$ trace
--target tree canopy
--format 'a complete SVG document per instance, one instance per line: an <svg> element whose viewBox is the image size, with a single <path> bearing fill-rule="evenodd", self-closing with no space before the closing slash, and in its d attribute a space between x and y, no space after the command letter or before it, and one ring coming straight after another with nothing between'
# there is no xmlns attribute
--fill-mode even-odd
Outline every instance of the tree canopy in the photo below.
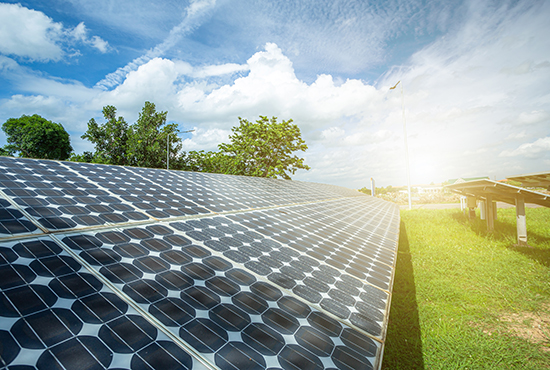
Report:
<svg viewBox="0 0 550 370"><path fill-rule="evenodd" d="M65 160L69 158L73 150L70 141L69 135L65 130L61 124L50 121L36 114L31 116L24 115L19 118L10 118L2 125L2 129L7 135L7 144L0 153L9 155L13 155L17 154L21 157L46 159Z"/></svg>
<svg viewBox="0 0 550 370"><path fill-rule="evenodd" d="M218 146L221 152L233 159L234 172L242 175L274 178L279 176L285 179L291 179L289 174L294 174L298 168L309 170L309 166L304 164L304 159L292 154L297 151L306 151L308 147L302 138L298 125L292 124L293 120L278 122L276 116L269 119L265 116L260 116L260 119L253 122L238 117L240 125L232 128L233 135L229 137L230 143L223 143Z"/></svg>
<svg viewBox="0 0 550 370"><path fill-rule="evenodd" d="M252 122L239 117L240 125L232 128L233 135L229 137L231 142L218 144L219 152L192 151L187 154L184 160L185 169L194 171L211 172L239 175L291 179L290 175L295 173L297 169L310 169L310 167L304 164L304 159L293 154L294 152L307 150L307 146L301 135L299 127L293 123L292 119L278 123L276 116L269 119L265 116L260 116L259 120Z"/></svg>
<svg viewBox="0 0 550 370"><path fill-rule="evenodd" d="M88 129L82 138L87 139L95 145L95 151L73 156L72 160L88 162L158 168L166 168L167 148L170 156L170 168L174 169L251 176L291 179L291 175L299 169L309 170L311 168L304 164L304 159L297 156L294 152L307 150L307 146L301 135L300 128L291 120L278 122L276 117L269 118L262 116L254 122L238 117L239 125L232 128L232 135L228 136L231 142L218 144L219 151L191 151L180 155L181 140L177 135L179 131L176 123L166 124L167 112L157 112L154 103L146 102L135 124L128 125L123 117L117 117L115 106L107 106L102 109L106 123L99 124L92 118L88 123Z"/></svg>
<svg viewBox="0 0 550 370"><path fill-rule="evenodd" d="M74 160L118 165L126 165L155 168L167 168L167 148L171 159L172 169L178 164L178 153L181 148L181 140L177 135L179 131L176 124L166 124L167 112L157 112L155 104L147 101L144 105L136 123L128 125L123 117L116 117L116 107L108 105L103 108L103 113L106 123L98 124L93 117L89 121L87 130L82 137L95 144L95 153L86 152L73 158Z"/></svg>
<svg viewBox="0 0 550 370"><path fill-rule="evenodd" d="M116 107L108 105L104 107L102 111L103 115L106 120L105 124L98 124L93 117L88 123L88 129L81 137L90 141L95 145L95 152L92 154L88 152L84 153L82 159L88 159L97 163L113 164L118 165L124 165L128 164L127 152L128 132L128 126L123 117L116 117Z"/></svg>
<svg viewBox="0 0 550 370"><path fill-rule="evenodd" d="M166 168L167 150L172 158L176 159L178 153L182 146L181 140L177 135L179 131L176 123L168 124L166 122L167 112L157 112L154 104L146 101L136 123L130 127L128 142L128 153L130 161L130 165L143 167L160 168ZM175 159L171 162L175 164Z"/></svg>

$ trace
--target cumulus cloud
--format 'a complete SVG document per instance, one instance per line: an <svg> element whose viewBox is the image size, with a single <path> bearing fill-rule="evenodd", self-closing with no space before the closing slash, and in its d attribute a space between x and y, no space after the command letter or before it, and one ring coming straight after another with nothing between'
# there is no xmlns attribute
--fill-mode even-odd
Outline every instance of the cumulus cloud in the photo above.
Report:
<svg viewBox="0 0 550 370"><path fill-rule="evenodd" d="M86 26L82 22L74 28L65 28L62 23L55 22L44 13L26 8L18 4L10 4L0 3L0 53L34 61L44 62L62 60L68 53L72 42L79 42L90 45L102 52L107 52L109 48L108 43L97 36L88 37ZM71 50L72 55L78 53Z"/></svg>
<svg viewBox="0 0 550 370"><path fill-rule="evenodd" d="M375 88L358 80L348 80L337 87L331 76L320 75L315 82L309 85L297 78L290 60L276 44L268 43L263 51L256 52L247 62L248 75L235 79L233 84L221 86L209 91L200 91L196 85L185 86L178 92L180 108L191 112L198 117L205 117L214 114L218 116L241 116L250 118L259 115L278 116L282 119L292 118L297 121L306 129L314 129L331 123L343 116L360 116L376 103L375 99L381 99Z"/></svg>
<svg viewBox="0 0 550 370"><path fill-rule="evenodd" d="M132 104L141 104L146 100L161 102L175 119L192 119L197 122L219 128L234 125L237 117L241 116L248 119L256 119L259 115L276 116L282 119L294 119L306 132L327 126L345 117L368 124L369 111L383 100L383 95L378 92L376 88L359 80L348 80L338 86L329 75L321 75L311 84L305 83L296 77L291 61L276 44L268 43L263 50L256 53L250 57L245 65L231 63L220 65L194 67L183 61L155 58L140 66L134 71L129 72L122 83L114 89L98 95L98 99L132 109ZM224 74L233 74L241 71L247 75L235 79L232 83L219 85L209 79Z"/></svg>
<svg viewBox="0 0 550 370"><path fill-rule="evenodd" d="M63 31L63 27L60 23L56 23L50 18L40 12L28 9L23 7L19 4L0 4L0 52L7 55L13 55L40 61L45 61L52 60L56 61L61 59L64 53L58 41L62 37Z"/></svg>

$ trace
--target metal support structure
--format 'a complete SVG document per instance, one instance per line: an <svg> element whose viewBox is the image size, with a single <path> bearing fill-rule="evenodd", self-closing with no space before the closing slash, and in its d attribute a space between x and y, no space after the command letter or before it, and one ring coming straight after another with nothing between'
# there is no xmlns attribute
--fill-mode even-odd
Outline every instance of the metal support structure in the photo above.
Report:
<svg viewBox="0 0 550 370"><path fill-rule="evenodd" d="M468 215L470 219L474 219L476 216L475 209L477 206L477 201L476 197L472 197L468 196L467 199L467 204L469 211Z"/></svg>
<svg viewBox="0 0 550 370"><path fill-rule="evenodd" d="M487 213L489 208L487 206L487 202L488 201L484 200L480 202L480 219L482 220L486 220L487 218ZM492 205L493 215L493 220L497 220L498 219L497 212L497 202L492 201Z"/></svg>
<svg viewBox="0 0 550 370"><path fill-rule="evenodd" d="M460 203L461 211L463 211L464 212L467 207L466 206L466 198L467 200L466 196L460 196Z"/></svg>
<svg viewBox="0 0 550 370"><path fill-rule="evenodd" d="M486 200L486 209L482 213L485 217L487 221L487 227L489 232L493 231L497 217L497 201L515 205L516 211L517 241L517 245L524 246L528 246L527 241L526 209L525 204L530 203L550 208L550 195L531 190L487 179L479 179L447 185L448 189L467 198L467 206L470 210L471 214L475 217L474 206L474 202L476 198ZM531 176L525 176L524 182L532 181L539 181L538 176L533 180ZM539 175L546 181L546 173ZM550 171L548 174L548 181L550 181Z"/></svg>
<svg viewBox="0 0 550 370"><path fill-rule="evenodd" d="M374 196L375 196L375 181L372 177L370 180L371 180L371 195Z"/></svg>
<svg viewBox="0 0 550 370"><path fill-rule="evenodd" d="M525 202L524 197L521 193L516 196L516 211L517 233L517 237L518 245L523 245L523 246L527 245L527 234L526 221Z"/></svg>
<svg viewBox="0 0 550 370"><path fill-rule="evenodd" d="M494 209L493 211L494 203L491 195L487 195L486 198L485 205L486 203L486 210L487 230L491 234L494 230Z"/></svg>

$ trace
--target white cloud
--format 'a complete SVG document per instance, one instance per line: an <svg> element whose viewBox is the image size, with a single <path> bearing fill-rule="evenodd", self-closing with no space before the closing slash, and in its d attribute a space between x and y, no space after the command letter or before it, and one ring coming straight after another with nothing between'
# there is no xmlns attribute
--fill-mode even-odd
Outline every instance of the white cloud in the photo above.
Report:
<svg viewBox="0 0 550 370"><path fill-rule="evenodd" d="M232 74L239 72L244 72L249 70L248 65L242 65L231 63L220 65L213 65L195 68L190 75L193 77L201 79L202 78Z"/></svg>
<svg viewBox="0 0 550 370"><path fill-rule="evenodd" d="M214 7L216 3L216 0L192 0L188 8L187 7L187 12L188 16L192 17L197 15Z"/></svg>
<svg viewBox="0 0 550 370"><path fill-rule="evenodd" d="M315 82L309 85L298 79L295 74L291 62L275 44L266 44L265 50L255 53L244 66L232 63L221 65L194 67L185 62L158 58L150 60L127 74L125 80L113 90L102 93L98 97L101 101L128 109L134 109L145 100L160 102L171 114L174 119L192 119L204 124L216 126L234 124L238 116L255 120L259 115L276 116L282 119L292 118L306 131L327 127L345 117L368 124L369 111L383 100L383 96L374 87L357 80L349 80L337 86L329 75L320 75ZM236 79L233 83L221 85L209 82L210 77L249 71L247 75Z"/></svg>
<svg viewBox="0 0 550 370"><path fill-rule="evenodd" d="M548 112L544 111L532 111L530 112L522 112L518 117L518 121L520 124L524 124L529 125L539 123L546 121L550 121L550 115Z"/></svg>
<svg viewBox="0 0 550 370"><path fill-rule="evenodd" d="M523 139L527 137L526 131L520 131L522 132L517 132L511 133L508 137L507 135L506 139L511 140L519 139Z"/></svg>
<svg viewBox="0 0 550 370"><path fill-rule="evenodd" d="M525 143L521 145L517 148L513 150L506 150L501 152L499 156L502 157L513 157L522 156L534 158L539 157L543 153L548 154L550 151L550 136L548 137L541 138L531 143Z"/></svg>
<svg viewBox="0 0 550 370"><path fill-rule="evenodd" d="M9 73L19 68L19 66L16 61L10 58L0 55L0 72L5 73Z"/></svg>
<svg viewBox="0 0 550 370"><path fill-rule="evenodd" d="M109 74L102 80L97 83L95 86L105 90L115 87L124 81L127 75L152 59L162 57L169 50L174 47L180 39L195 29L208 11L215 6L216 0L195 0L190 3L186 10L186 14L178 25L172 28L168 36L159 44L149 51L144 55L137 58L125 66L118 69L114 72Z"/></svg>
<svg viewBox="0 0 550 370"><path fill-rule="evenodd" d="M108 52L110 49L108 42L104 40L97 36L93 36L89 41L90 42L88 43L101 52L104 53Z"/></svg>
<svg viewBox="0 0 550 370"><path fill-rule="evenodd" d="M64 53L58 42L62 36L63 32L63 26L59 23L57 23L43 13L25 8L18 4L10 4L0 3L0 52L6 55L12 55L39 61L45 61L52 60L57 61L61 59Z"/></svg>
<svg viewBox="0 0 550 370"><path fill-rule="evenodd" d="M102 53L107 53L110 49L108 42L104 40L97 36L88 37L88 30L83 22L81 22L72 30L68 31L68 34L77 41L91 46L95 48Z"/></svg>
<svg viewBox="0 0 550 370"><path fill-rule="evenodd" d="M168 101L173 100L173 96L175 92L175 88L174 84L178 78L178 69L179 65L167 59L155 58L142 65L135 70L128 73L124 82L115 89L101 94L100 97L106 104L112 104L121 106L121 108L132 107L136 105L142 105L144 101ZM181 65L183 69L187 65Z"/></svg>
<svg viewBox="0 0 550 370"><path fill-rule="evenodd" d="M195 127L195 132L192 133L192 138L187 138L183 140L183 148L185 151L198 150L212 150L216 151L218 144L228 141L228 137L231 133L231 130L217 129L216 128L210 129L206 129Z"/></svg>
<svg viewBox="0 0 550 370"><path fill-rule="evenodd" d="M326 140L331 140L339 138L345 135L345 131L338 127L329 127L321 132L321 137Z"/></svg>
<svg viewBox="0 0 550 370"><path fill-rule="evenodd" d="M313 84L309 85L297 79L291 62L275 44L267 43L264 51L256 52L247 62L249 72L247 76L237 78L232 85L224 85L209 91L200 92L194 84L184 86L179 92L181 109L192 113L198 118L214 115L218 117L241 117L252 118L260 115L277 116L282 119L292 118L307 130L325 126L345 116L359 117L376 103L375 99L381 99L375 88L357 80L349 80L339 86L335 85L330 76L320 75Z"/></svg>
<svg viewBox="0 0 550 370"><path fill-rule="evenodd" d="M18 4L10 4L0 3L0 53L25 59L42 62L53 61L59 61L68 55L70 45L76 41L81 43L88 44L104 53L109 50L108 43L97 36L87 37L88 30L82 22L73 29L65 28L62 23L55 22L44 13L26 8ZM79 55L73 49L70 54Z"/></svg>

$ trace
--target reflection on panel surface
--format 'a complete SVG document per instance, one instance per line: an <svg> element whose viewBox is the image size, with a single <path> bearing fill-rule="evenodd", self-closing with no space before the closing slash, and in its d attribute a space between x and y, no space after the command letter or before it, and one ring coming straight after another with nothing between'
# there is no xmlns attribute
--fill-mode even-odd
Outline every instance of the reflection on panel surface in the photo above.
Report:
<svg viewBox="0 0 550 370"><path fill-rule="evenodd" d="M399 229L399 212L395 205L337 186L271 179L0 157L0 343L0 367L30 366L35 368L144 369L372 369L380 366L387 325Z"/></svg>

